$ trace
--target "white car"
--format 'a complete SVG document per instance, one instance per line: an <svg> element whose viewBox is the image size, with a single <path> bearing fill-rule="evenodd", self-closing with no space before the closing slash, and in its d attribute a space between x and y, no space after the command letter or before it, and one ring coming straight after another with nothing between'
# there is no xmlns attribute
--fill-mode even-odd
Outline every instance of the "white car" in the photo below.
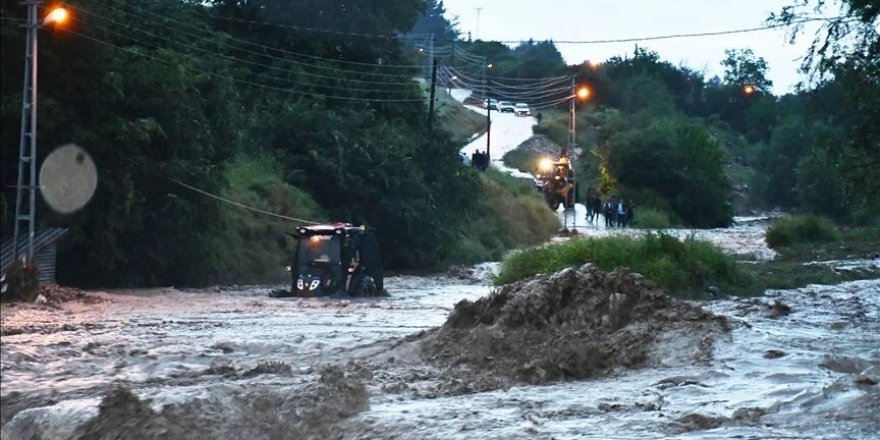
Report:
<svg viewBox="0 0 880 440"><path fill-rule="evenodd" d="M514 113L514 105L512 102L508 101L501 101L498 105L498 110L503 113L505 112Z"/></svg>
<svg viewBox="0 0 880 440"><path fill-rule="evenodd" d="M492 110L498 111L500 109L498 108L499 102L495 99L490 99L484 99L482 105L484 109L488 108Z"/></svg>
<svg viewBox="0 0 880 440"><path fill-rule="evenodd" d="M517 103L514 107L514 114L517 116L530 116L531 113L529 107L526 103Z"/></svg>

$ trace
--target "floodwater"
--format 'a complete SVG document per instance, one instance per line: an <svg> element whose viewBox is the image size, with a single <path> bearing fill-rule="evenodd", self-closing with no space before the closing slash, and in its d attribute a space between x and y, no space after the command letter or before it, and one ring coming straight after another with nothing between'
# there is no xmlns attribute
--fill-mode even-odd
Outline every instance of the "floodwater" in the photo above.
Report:
<svg viewBox="0 0 880 440"><path fill-rule="evenodd" d="M244 422L261 397L295 395L316 381L322 366L335 365L358 374L366 388L369 408L334 422L334 438L487 439L797 438L876 439L880 430L880 300L880 279L767 293L762 298L717 300L703 304L710 311L727 317L734 324L730 334L716 341L712 361L699 364L675 364L636 370L620 369L607 378L456 394L437 391L439 370L413 359L370 361L377 352L388 351L399 339L442 324L457 301L473 300L490 293L490 276L498 265L488 264L437 277L394 277L388 280L389 298L362 300L336 299L268 299L268 287L191 290L160 289L99 293L90 301L71 301L57 306L33 305L4 306L2 318L3 439L76 438L81 427L96 417L102 398L113 389L125 387L157 411L165 405L201 401L222 407L222 420L237 420L221 433L212 431L208 438L278 438ZM739 239L741 230L702 231L719 243L731 243L730 251L762 252ZM788 306L789 311L773 304L778 299ZM202 413L186 415L197 420Z"/></svg>

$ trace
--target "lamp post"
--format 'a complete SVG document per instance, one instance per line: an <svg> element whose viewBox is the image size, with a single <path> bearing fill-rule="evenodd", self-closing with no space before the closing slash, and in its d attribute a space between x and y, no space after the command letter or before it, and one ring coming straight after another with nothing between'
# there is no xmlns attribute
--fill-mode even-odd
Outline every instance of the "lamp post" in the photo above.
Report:
<svg viewBox="0 0 880 440"><path fill-rule="evenodd" d="M576 145L575 135L576 135L576 99L586 100L589 98L591 93L589 88L585 86L577 87L575 83L575 79L573 76L571 80L572 93L570 101L569 122L569 135L568 148L571 153Z"/></svg>
<svg viewBox="0 0 880 440"><path fill-rule="evenodd" d="M37 135L37 68L38 64L37 39L39 27L50 24L60 24L67 20L68 14L64 8L57 8L47 14L42 23L38 20L38 8L44 0L27 0L20 3L28 8L26 45L24 71L18 178L16 188L16 203L13 240L13 258L19 258L19 238L25 223L27 228L27 263L33 258L34 248L36 191Z"/></svg>

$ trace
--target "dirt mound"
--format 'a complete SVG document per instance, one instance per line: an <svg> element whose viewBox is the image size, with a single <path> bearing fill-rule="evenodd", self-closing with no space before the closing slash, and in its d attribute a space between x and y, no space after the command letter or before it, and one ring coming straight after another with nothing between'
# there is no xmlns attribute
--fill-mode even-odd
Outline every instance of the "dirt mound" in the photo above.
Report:
<svg viewBox="0 0 880 440"><path fill-rule="evenodd" d="M517 150L533 152L554 157L559 155L563 147L556 143L547 136L542 134L538 134L531 137L517 146ZM569 151L569 156L572 161L576 161L582 149L578 148L573 151Z"/></svg>
<svg viewBox="0 0 880 440"><path fill-rule="evenodd" d="M686 364L710 359L715 336L729 331L726 320L708 313L698 306L671 298L655 285L639 275L626 271L606 272L588 264L578 269L566 269L548 277L538 277L507 285L490 295L475 302L465 301L458 303L443 326L425 334L420 343L421 357L460 374L493 377L535 384L561 380L590 378L605 374L618 367L635 368L651 365Z"/></svg>
<svg viewBox="0 0 880 440"><path fill-rule="evenodd" d="M257 387L245 393L227 388L212 389L209 396L180 404L165 405L159 412L152 409L150 400L142 400L126 388L120 388L106 395L100 405L99 415L78 429L75 438L86 440L99 439L173 439L196 438L231 439L269 439L284 438L315 439L334 438L347 418L368 409L369 405L366 389L360 380L347 374L339 367L330 367L322 371L319 380L302 388L288 389Z"/></svg>

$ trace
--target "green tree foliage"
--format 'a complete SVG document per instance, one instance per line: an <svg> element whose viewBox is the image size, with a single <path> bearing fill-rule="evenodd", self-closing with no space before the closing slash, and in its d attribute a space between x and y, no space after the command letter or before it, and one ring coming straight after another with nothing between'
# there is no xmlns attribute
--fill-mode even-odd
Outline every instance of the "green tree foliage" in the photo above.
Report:
<svg viewBox="0 0 880 440"><path fill-rule="evenodd" d="M756 56L751 49L743 49L741 50L729 49L725 51L726 58L720 63L725 68L724 81L728 84L742 87L745 86L751 86L760 91L769 91L772 87L772 82L766 76L768 69L768 65L763 57Z"/></svg>
<svg viewBox="0 0 880 440"><path fill-rule="evenodd" d="M717 142L712 139L707 129L698 123L676 118L665 118L653 123L645 129L633 129L613 135L601 149L608 162L608 167L621 186L633 189L646 188L657 192L668 200L673 210L686 224L697 227L717 227L729 225L732 220L732 208L730 202L730 186L724 175L724 154Z"/></svg>
<svg viewBox="0 0 880 440"><path fill-rule="evenodd" d="M457 29L457 20L451 20L446 17L446 10L442 0L424 0L425 9L408 34L412 38L426 38L431 35L437 41L444 45L458 39L459 33Z"/></svg>
<svg viewBox="0 0 880 440"><path fill-rule="evenodd" d="M278 0L193 2L173 0L122 1L75 0L68 3L76 20L70 30L44 33L41 41L40 140L42 158L51 147L73 140L89 150L99 167L99 189L87 208L70 218L55 218L42 211L38 218L72 226L71 241L61 252L60 279L82 285L189 285L254 278L230 278L230 274L261 270L241 260L263 244L268 255L252 260L275 266L285 227L291 231L296 224L269 226L175 182L179 182L289 215L362 222L376 229L389 267L425 269L446 256L465 215L475 204L467 192L477 184L477 175L459 164L456 146L444 130L428 131L424 90L412 79L419 69L397 66L414 64L396 36L412 28L425 6L418 0L370 1ZM2 131L4 139L17 139L20 115L23 33L14 21L3 20ZM4 200L13 197L17 148L2 149ZM247 158L272 158L275 166L264 170L272 179L243 178L241 170L261 161ZM16 2L3 0L3 16L22 17L23 9ZM352 30L376 37L353 37ZM283 200L299 200L297 207ZM313 208L312 198L324 209Z"/></svg>
<svg viewBox="0 0 880 440"><path fill-rule="evenodd" d="M855 218L873 222L880 217L880 123L880 73L880 5L876 1L856 0L800 0L769 17L768 21L783 24L795 24L804 17L818 15L837 17L826 21L812 37L812 42L804 58L802 70L810 75L815 82L830 81L839 86L845 99L844 103L835 113L848 121L848 141L842 154L838 155L831 151L826 156L839 156L839 169L845 183L846 203ZM791 36L793 41L803 30L803 24L795 26Z"/></svg>

